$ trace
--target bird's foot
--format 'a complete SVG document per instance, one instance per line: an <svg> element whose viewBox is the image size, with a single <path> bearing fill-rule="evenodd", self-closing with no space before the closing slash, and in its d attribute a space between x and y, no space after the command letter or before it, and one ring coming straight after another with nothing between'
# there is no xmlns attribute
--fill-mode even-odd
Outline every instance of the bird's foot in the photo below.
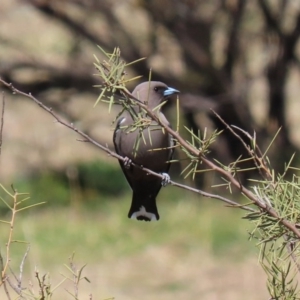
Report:
<svg viewBox="0 0 300 300"><path fill-rule="evenodd" d="M170 177L169 174L165 173L161 173L161 174L163 177L161 184L163 187L167 186L169 183L170 185L171 179Z"/></svg>
<svg viewBox="0 0 300 300"><path fill-rule="evenodd" d="M124 161L123 162L125 169L129 169L131 165L132 161L132 160L127 157L124 157Z"/></svg>

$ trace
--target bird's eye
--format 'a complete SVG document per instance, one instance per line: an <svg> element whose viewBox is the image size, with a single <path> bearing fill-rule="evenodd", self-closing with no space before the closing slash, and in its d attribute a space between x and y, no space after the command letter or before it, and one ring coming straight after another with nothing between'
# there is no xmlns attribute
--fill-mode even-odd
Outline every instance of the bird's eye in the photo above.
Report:
<svg viewBox="0 0 300 300"><path fill-rule="evenodd" d="M158 87L154 87L154 91L158 91Z"/></svg>

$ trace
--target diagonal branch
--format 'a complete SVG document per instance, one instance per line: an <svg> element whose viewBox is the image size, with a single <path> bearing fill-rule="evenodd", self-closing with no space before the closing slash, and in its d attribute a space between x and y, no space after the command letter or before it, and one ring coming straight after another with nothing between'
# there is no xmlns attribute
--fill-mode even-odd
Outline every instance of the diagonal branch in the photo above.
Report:
<svg viewBox="0 0 300 300"><path fill-rule="evenodd" d="M146 105L138 101L135 103L145 110L149 116L164 128L169 133L191 154L198 157L210 168L223 176L230 181L232 185L239 189L241 193L254 203L256 206L276 219L299 238L300 238L300 233L294 224L290 222L286 219L279 216L277 212L273 208L244 186L229 172L220 167L208 159L197 149L187 142L175 131L161 121L152 110L148 109ZM46 106L41 102L29 93L29 95L17 89L11 84L6 82L0 78L0 82L7 87L13 92L31 99L32 100L49 113L61 124L76 132L88 141L113 157L118 159L124 161L124 157L120 156L106 147L100 144L83 132L78 129L73 125L61 120L53 111L52 109ZM226 202L226 203L236 207L241 207L238 203L223 197L217 195L205 193L201 190L197 190L198 193L206 197L214 198ZM163 175L153 172L152 170L144 168L133 163L133 166L141 169L148 173L163 179ZM172 181L171 184L194 192L196 191L190 187L182 185ZM122 89L122 93L128 97L137 100L132 94L125 89ZM242 206L242 208L249 210L249 207Z"/></svg>
<svg viewBox="0 0 300 300"><path fill-rule="evenodd" d="M241 194L245 195L250 200L261 210L278 220L278 221L292 232L300 239L300 232L294 224L278 215L277 211L240 183L231 173L220 167L208 159L197 149L187 142L175 131L160 120L153 111L149 109L146 105L138 101L135 103L145 110L149 116L159 124L181 144L188 152L202 160L209 168L223 176L234 186L240 190ZM0 78L0 82L14 93L24 96L32 100L49 113L61 124L76 132L88 141L107 153L111 156L123 161L125 159L106 147L100 144L83 132L78 129L73 125L61 120L53 111L52 109L46 106L41 102L29 93L29 95L17 89L10 83L6 82ZM248 207L242 206L236 202L217 195L204 193L203 191L197 190L199 194L208 197L214 198L225 202L230 205L252 211L253 209ZM133 164L133 166L141 169L148 173L163 179L162 175L154 172L139 165ZM123 87L120 91L129 98L136 100L134 96ZM192 188L188 186L181 185L175 182L171 181L171 185L177 186L195 192Z"/></svg>
<svg viewBox="0 0 300 300"><path fill-rule="evenodd" d="M96 141L88 135L83 132L74 126L74 124L64 121L51 109L53 108L48 107L41 102L30 93L28 94L17 89L10 83L6 82L0 78L0 82L5 86L9 88L13 93L21 95L28 98L32 100L44 110L54 117L57 122L70 129L74 131L84 138L84 141L90 142L90 143L99 148L111 156L120 160L124 161L124 158L108 148L108 147L104 146ZM233 207L241 208L248 211L255 212L257 211L250 207L242 205L234 201L222 196L205 192L201 190L190 187L173 181L171 181L170 184L177 187L196 193L205 197L219 200ZM151 171L153 170L148 169L136 164L132 163L133 166L142 170L150 174L158 177L162 179L165 178L161 174ZM131 95L132 99L134 97ZM139 104L143 105L142 103ZM165 128L168 129L169 127Z"/></svg>
<svg viewBox="0 0 300 300"><path fill-rule="evenodd" d="M184 149L194 156L199 157L202 161L202 162L208 166L208 168L220 174L230 182L234 186L244 195L250 200L260 209L265 212L272 217L278 220L279 223L283 225L296 235L300 239L300 232L294 224L285 218L281 217L274 208L260 198L244 186L229 172L208 159L202 154L200 150L194 147L182 138L179 133L175 131L160 120L153 111L149 109L146 105L137 101L136 104L145 110L149 116L164 128L167 132L173 136ZM122 92L129 98L137 100L134 96L125 89L122 89Z"/></svg>

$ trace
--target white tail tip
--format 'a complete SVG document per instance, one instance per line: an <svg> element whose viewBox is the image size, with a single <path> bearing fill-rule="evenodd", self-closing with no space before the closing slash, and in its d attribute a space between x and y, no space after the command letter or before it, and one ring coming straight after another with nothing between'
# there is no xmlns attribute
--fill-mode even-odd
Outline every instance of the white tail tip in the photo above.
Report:
<svg viewBox="0 0 300 300"><path fill-rule="evenodd" d="M136 212L133 213L130 218L133 219L138 219L139 217L143 217L149 220L150 221L157 221L156 215L150 212L147 212L144 206L141 206L140 210Z"/></svg>

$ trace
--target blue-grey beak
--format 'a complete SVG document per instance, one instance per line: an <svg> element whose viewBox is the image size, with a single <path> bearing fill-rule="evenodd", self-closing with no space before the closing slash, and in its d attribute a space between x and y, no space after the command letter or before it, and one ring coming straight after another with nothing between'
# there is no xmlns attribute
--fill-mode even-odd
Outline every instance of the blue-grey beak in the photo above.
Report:
<svg viewBox="0 0 300 300"><path fill-rule="evenodd" d="M165 97L172 95L176 93L179 93L179 91L173 88L169 87L164 91L163 96L164 94L164 98Z"/></svg>

